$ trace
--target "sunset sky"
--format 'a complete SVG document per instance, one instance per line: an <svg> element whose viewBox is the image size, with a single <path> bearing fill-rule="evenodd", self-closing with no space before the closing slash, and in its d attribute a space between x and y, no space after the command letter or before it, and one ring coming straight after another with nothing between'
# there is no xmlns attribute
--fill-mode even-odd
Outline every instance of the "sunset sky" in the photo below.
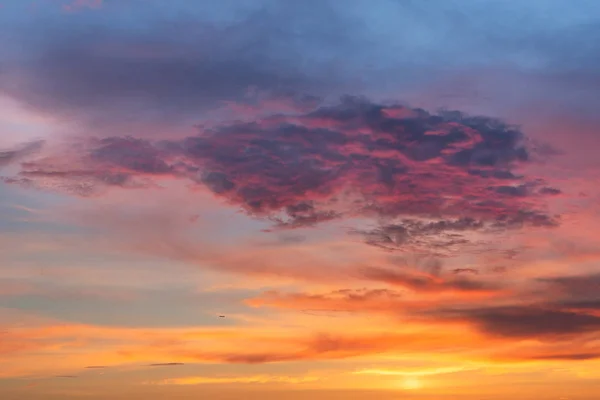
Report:
<svg viewBox="0 0 600 400"><path fill-rule="evenodd" d="M0 400L140 399L447 400L598 400L600 389L600 1L591 0L0 0Z"/></svg>

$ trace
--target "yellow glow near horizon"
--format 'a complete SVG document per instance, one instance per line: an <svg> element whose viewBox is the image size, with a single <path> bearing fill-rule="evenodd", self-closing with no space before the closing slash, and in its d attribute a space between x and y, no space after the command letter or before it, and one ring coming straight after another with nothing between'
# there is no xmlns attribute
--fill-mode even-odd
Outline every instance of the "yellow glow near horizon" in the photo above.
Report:
<svg viewBox="0 0 600 400"><path fill-rule="evenodd" d="M407 377L401 381L401 387L406 390L415 390L423 388L423 383L420 379L413 377Z"/></svg>
<svg viewBox="0 0 600 400"><path fill-rule="evenodd" d="M189 385L212 384L222 384L231 383L252 384L281 383L294 384L298 384L319 381L317 377L308 376L304 377L284 376L262 375L257 376L224 377L206 377L200 376L169 379L152 383L163 385Z"/></svg>

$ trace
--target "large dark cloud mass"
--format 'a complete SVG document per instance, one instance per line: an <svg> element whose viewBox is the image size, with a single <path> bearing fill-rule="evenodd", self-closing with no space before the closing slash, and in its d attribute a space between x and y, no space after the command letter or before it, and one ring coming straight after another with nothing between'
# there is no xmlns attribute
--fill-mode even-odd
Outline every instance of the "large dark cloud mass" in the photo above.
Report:
<svg viewBox="0 0 600 400"><path fill-rule="evenodd" d="M589 275L562 276L539 279L536 283L541 284L541 288L536 286L529 287L521 294L526 301L511 300L511 305L497 306L476 306L464 304L460 307L449 309L440 308L430 312L437 318L446 318L453 320L467 321L481 331L488 335L521 338L538 338L544 340L556 340L583 335L600 331L600 298L599 293L600 277L597 273ZM556 355L550 358L557 359L578 359L576 355ZM532 300L532 296L536 297L543 296L536 300ZM597 358L595 354L589 358Z"/></svg>
<svg viewBox="0 0 600 400"><path fill-rule="evenodd" d="M592 314L582 313L554 308L542 305L518 305L498 307L486 307L457 310L439 310L432 312L438 317L445 317L469 322L485 334L495 336L522 338L538 338L546 340L568 336L570 337L600 330L600 317Z"/></svg>
<svg viewBox="0 0 600 400"><path fill-rule="evenodd" d="M164 13L146 14L135 23L123 19L130 11L134 16L145 10L152 11L152 4L124 5L113 13L85 13L68 19L65 15L45 18L39 30L34 22L23 26L8 24L0 30L0 38L19 37L19 48L4 50L0 66L0 92L36 110L77 121L90 129L100 126L118 126L128 121L157 122L175 124L196 122L204 112L222 107L224 102L240 100L254 91L273 92L295 90L325 93L341 84L341 71L331 60L343 57L349 66L352 46L359 45L361 26L336 12L328 2L311 1L301 3L260 1L251 7L225 2L233 17L224 21L218 17L220 6L207 1L200 7L191 7L189 15ZM309 50L319 46L319 54ZM352 35L342 34L351 29ZM114 15L123 12L120 19Z"/></svg>
<svg viewBox="0 0 600 400"><path fill-rule="evenodd" d="M364 98L344 97L336 104L323 103L306 112L301 106L294 112L201 128L199 134L178 140L153 141L131 137L113 137L89 139L68 146L61 155L24 161L19 176L4 179L9 182L66 189L81 195L91 195L106 187L139 187L151 184L153 179L168 176L185 179L208 189L227 202L252 216L272 221L276 228L290 228L314 226L323 222L350 217L362 217L372 219L379 227L372 230L356 230L371 244L390 249L405 247L428 247L432 252L468 242L468 232L488 232L530 226L552 227L558 223L556 217L545 212L543 199L560 191L545 186L543 181L519 172L532 158L520 129L491 118L465 115L454 111L434 113L399 105L378 104Z"/></svg>
<svg viewBox="0 0 600 400"><path fill-rule="evenodd" d="M536 199L548 192L539 190L536 180L515 174L515 169L529 161L530 156L518 129L491 118L466 116L456 112L429 113L423 110L377 104L361 98L345 97L339 104L320 107L311 112L292 117L279 115L257 121L240 123L224 126L187 139L176 145L176 151L185 157L188 171L199 172L197 179L218 194L255 215L267 216L285 226L309 225L341 216L370 216L384 218L388 221L401 216L432 218L438 221L431 224L407 223L385 229L395 232L395 241L401 241L401 229L421 233L480 229L484 220L497 227L519 226L525 224L551 226L556 221L536 207Z"/></svg>

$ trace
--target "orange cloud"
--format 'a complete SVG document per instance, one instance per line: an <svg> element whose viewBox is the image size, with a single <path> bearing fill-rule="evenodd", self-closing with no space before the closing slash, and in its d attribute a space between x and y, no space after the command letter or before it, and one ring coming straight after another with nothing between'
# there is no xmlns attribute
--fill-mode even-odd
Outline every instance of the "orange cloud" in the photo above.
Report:
<svg viewBox="0 0 600 400"><path fill-rule="evenodd" d="M150 383L164 385L191 385L214 384L226 384L230 383L251 384L279 383L288 384L299 384L318 381L318 377L305 376L303 377L283 376L271 375L258 375L256 376L221 377L203 377L199 376L168 379Z"/></svg>
<svg viewBox="0 0 600 400"><path fill-rule="evenodd" d="M283 329L273 322L254 327L240 325L227 328L179 328L175 329L106 327L70 324L61 324L56 321L38 322L21 327L5 326L0 354L5 362L4 376L19 376L36 374L57 375L71 375L92 365L105 367L126 366L146 367L150 364L214 363L253 364L303 360L308 361L348 358L398 352L405 354L435 350L452 343L457 347L463 347L465 337L478 337L458 327L447 327L444 332L433 331L424 326L418 329L413 325L409 328L397 328L395 333L390 333L385 329L372 329L367 325L355 325L356 333L348 334L338 323L325 328L308 329L304 332L291 328ZM61 357L60 366L55 363L55 357ZM307 317L307 321L317 321Z"/></svg>

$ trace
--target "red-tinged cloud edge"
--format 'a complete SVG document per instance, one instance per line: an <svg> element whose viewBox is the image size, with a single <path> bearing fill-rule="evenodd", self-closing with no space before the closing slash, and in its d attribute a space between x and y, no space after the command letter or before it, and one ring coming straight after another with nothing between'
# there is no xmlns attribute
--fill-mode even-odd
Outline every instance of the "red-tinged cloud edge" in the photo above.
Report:
<svg viewBox="0 0 600 400"><path fill-rule="evenodd" d="M389 250L410 249L442 254L469 242L465 235L470 232L489 233L528 226L548 228L558 225L560 219L547 211L546 198L561 193L537 177L525 175L522 171L536 157L524 135L516 128L493 118L468 116L456 111L432 113L399 105L377 104L363 98L345 97L335 104L321 103L310 110L261 117L251 121L223 123L200 131L197 135L178 140L151 141L140 137L110 137L99 139L83 139L66 147L63 154L54 154L22 162L18 176L4 177L4 182L64 190L82 196L96 195L108 188L144 187L153 185L160 177L182 179L209 190L232 206L240 208L253 217L272 221L274 228L283 229L312 226L349 217L370 218L378 227L372 230L355 229L368 243ZM4 152L4 163L17 161L19 152Z"/></svg>

